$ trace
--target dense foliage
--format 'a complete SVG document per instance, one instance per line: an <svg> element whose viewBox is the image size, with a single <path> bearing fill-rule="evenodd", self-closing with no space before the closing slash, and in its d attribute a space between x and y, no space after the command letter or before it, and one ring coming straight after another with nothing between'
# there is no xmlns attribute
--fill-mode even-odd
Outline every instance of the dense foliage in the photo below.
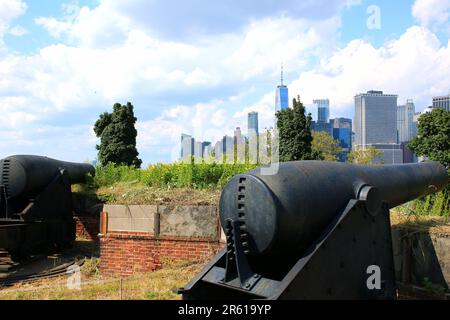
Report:
<svg viewBox="0 0 450 320"><path fill-rule="evenodd" d="M342 148L339 145L339 141L335 139L329 134L323 131L318 132L314 131L312 133L313 140L312 141L312 149L321 155L322 160L327 161L338 161L338 155L342 152Z"/></svg>
<svg viewBox="0 0 450 320"><path fill-rule="evenodd" d="M422 114L419 119L417 136L407 145L416 155L428 157L431 160L437 161L448 167L450 166L450 112L443 109L436 108L429 112Z"/></svg>
<svg viewBox="0 0 450 320"><path fill-rule="evenodd" d="M350 163L359 164L366 164L364 165L373 164L381 164L381 161L377 161L377 157L378 158L383 154L380 150L373 146L370 147L365 149L354 149L350 152L348 156L348 160Z"/></svg>
<svg viewBox="0 0 450 320"><path fill-rule="evenodd" d="M450 111L437 108L429 112L422 114L419 119L417 136L407 145L417 156L424 156L431 160L438 161L447 167L450 175ZM433 194L417 200L412 206L406 208L416 214L438 214L446 216L450 216L450 183L443 191L436 194Z"/></svg>
<svg viewBox="0 0 450 320"><path fill-rule="evenodd" d="M101 114L94 127L94 131L97 137L101 139L101 144L96 146L98 153L98 160L103 165L110 163L121 164L130 166L134 166L139 168L142 162L138 157L138 152L136 148L136 143L137 131L134 126L137 120L134 115L133 106L129 101L126 106L118 103L114 104L112 113L105 112Z"/></svg>
<svg viewBox="0 0 450 320"><path fill-rule="evenodd" d="M320 154L311 147L313 138L312 137L310 126L311 126L311 114L305 115L305 108L298 97L293 99L293 107L277 111L276 115L277 119L277 125L279 133L279 146L280 160L281 162L301 160L308 160L321 159Z"/></svg>
<svg viewBox="0 0 450 320"><path fill-rule="evenodd" d="M208 164L204 163L198 164L179 163L167 164L158 164L152 165L146 169L138 169L132 166L118 165L111 163L105 166L101 166L97 167L96 174L93 182L95 187L111 186L119 182L137 182L147 186L167 188L181 187L204 188L214 188L223 186L235 175L254 169L257 165L247 164L222 164L212 163Z"/></svg>

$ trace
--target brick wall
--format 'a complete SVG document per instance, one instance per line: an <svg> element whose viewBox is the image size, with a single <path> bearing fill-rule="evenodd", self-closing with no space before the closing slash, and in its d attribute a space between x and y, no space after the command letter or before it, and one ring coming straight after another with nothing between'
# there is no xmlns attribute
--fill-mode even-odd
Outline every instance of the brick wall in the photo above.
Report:
<svg viewBox="0 0 450 320"><path fill-rule="evenodd" d="M99 215L95 216L73 216L76 223L76 238L79 239L98 240L98 235L100 231L99 229L100 221Z"/></svg>
<svg viewBox="0 0 450 320"><path fill-rule="evenodd" d="M105 235L100 235L100 267L103 273L109 275L130 275L137 272L150 272L163 267L162 257L182 260L199 261L207 259L214 255L224 245L219 242L207 239L178 237L159 237L145 233L133 232L112 232Z"/></svg>

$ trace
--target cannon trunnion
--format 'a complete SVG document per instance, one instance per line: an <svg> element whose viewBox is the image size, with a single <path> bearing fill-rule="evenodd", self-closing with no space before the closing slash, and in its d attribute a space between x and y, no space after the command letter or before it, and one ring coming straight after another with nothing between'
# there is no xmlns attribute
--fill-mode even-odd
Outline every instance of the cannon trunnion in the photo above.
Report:
<svg viewBox="0 0 450 320"><path fill-rule="evenodd" d="M366 166L316 161L281 162L277 175L261 175L258 169L234 177L224 188L220 202L220 217L226 238L226 247L188 284L179 290L184 299L395 299L396 293L389 209L418 197L443 189L449 183L446 168L435 162L395 165Z"/></svg>

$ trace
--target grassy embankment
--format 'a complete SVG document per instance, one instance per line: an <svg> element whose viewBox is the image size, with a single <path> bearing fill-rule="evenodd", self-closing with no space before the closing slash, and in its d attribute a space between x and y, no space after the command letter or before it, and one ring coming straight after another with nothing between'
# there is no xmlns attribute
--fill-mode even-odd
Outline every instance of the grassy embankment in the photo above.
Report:
<svg viewBox="0 0 450 320"><path fill-rule="evenodd" d="M87 185L75 185L73 191L96 198L104 203L127 204L162 204L185 205L217 205L221 189L234 175L248 171L257 166L249 164L195 164L173 163L175 164L157 164L144 169L138 169L131 167L110 165L97 168L95 177L91 179Z"/></svg>

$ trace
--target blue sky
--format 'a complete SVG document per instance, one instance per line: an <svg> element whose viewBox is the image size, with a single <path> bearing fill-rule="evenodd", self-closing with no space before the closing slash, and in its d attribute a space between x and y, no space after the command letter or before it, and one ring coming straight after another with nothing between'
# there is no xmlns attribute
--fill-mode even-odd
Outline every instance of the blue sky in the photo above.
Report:
<svg viewBox="0 0 450 320"><path fill-rule="evenodd" d="M12 154L42 154L66 160L80 161L95 159L97 139L91 129L100 112L111 110L115 102L133 102L138 120L138 149L145 164L172 161L179 155L178 143L181 132L192 134L199 139L214 141L240 125L246 132L246 114L253 110L259 111L261 128L273 125L275 88L279 81L280 63L285 65L285 83L290 87L290 99L298 95L315 118L317 112L310 106L314 98L330 98L332 116L353 117L353 95L375 88L399 95L399 103L409 98L415 99L417 112L431 104L431 96L450 92L450 51L448 38L450 31L450 0L359 1L355 0L286 0L282 1L256 0L191 1L105 0L92 1L18 0L0 0L0 113L0 158Z"/></svg>

